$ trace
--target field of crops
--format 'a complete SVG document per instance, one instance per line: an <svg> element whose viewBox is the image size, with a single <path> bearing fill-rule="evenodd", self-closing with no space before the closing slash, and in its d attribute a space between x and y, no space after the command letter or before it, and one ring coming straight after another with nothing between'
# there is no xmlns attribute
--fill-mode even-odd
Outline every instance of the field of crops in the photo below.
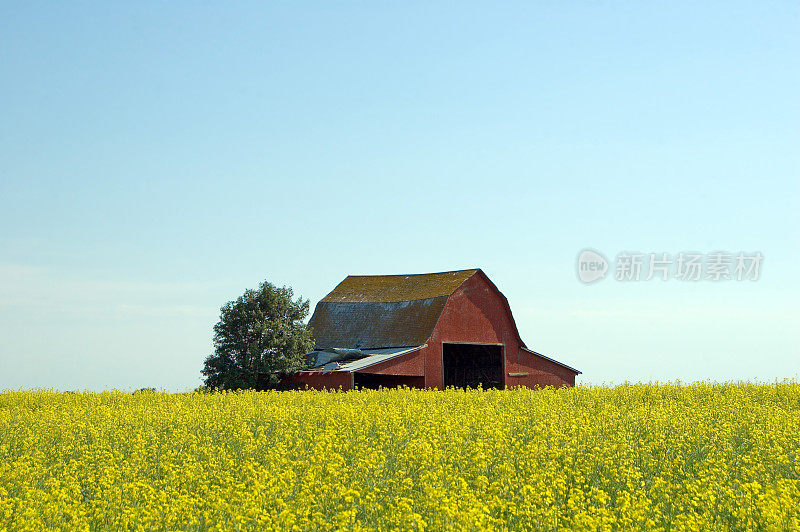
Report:
<svg viewBox="0 0 800 532"><path fill-rule="evenodd" d="M645 528L664 529L800 529L800 383L770 385L640 385L535 391L432 391L289 392L209 394L7 392L0 394L0 529L260 529L557 529Z"/></svg>

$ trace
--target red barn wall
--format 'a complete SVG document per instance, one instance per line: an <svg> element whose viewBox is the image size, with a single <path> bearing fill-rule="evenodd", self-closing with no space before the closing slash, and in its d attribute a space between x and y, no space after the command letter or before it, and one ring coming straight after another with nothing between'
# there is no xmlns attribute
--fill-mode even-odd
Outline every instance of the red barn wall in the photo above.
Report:
<svg viewBox="0 0 800 532"><path fill-rule="evenodd" d="M576 373L560 365L541 357L523 350L518 350L518 362L509 365L511 369L507 369L506 382L507 387L523 386L528 387L540 387L551 386L555 387L568 386L574 386ZM528 376L510 377L507 373L528 373Z"/></svg>
<svg viewBox="0 0 800 532"><path fill-rule="evenodd" d="M306 385L310 388L319 390L326 389L339 389L348 390L352 389L352 374L348 372L331 372L323 373L320 371L302 371L292 376L289 381Z"/></svg>
<svg viewBox="0 0 800 532"><path fill-rule="evenodd" d="M467 280L449 299L425 349L425 387L442 389L443 385L442 342L504 344L504 377L507 386L557 386L574 385L575 373L545 359L521 350L518 334L506 300L486 276L479 272ZM508 373L528 373L527 377L508 377Z"/></svg>

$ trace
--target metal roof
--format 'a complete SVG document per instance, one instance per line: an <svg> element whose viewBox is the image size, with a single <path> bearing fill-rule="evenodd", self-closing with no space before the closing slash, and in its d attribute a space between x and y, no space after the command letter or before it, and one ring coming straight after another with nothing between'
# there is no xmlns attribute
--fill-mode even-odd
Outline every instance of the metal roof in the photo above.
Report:
<svg viewBox="0 0 800 532"><path fill-rule="evenodd" d="M312 365L312 369L320 369L324 373L331 371L346 371L350 372L362 369L420 349L424 346L355 350L346 350L350 353L339 353L321 350L316 350L306 355L313 360Z"/></svg>
<svg viewBox="0 0 800 532"><path fill-rule="evenodd" d="M429 339L449 297L465 281L480 270L465 270L426 274L374 276L348 276L330 293L317 304L309 322L315 339L315 348L349 348L362 349L408 347L421 346Z"/></svg>

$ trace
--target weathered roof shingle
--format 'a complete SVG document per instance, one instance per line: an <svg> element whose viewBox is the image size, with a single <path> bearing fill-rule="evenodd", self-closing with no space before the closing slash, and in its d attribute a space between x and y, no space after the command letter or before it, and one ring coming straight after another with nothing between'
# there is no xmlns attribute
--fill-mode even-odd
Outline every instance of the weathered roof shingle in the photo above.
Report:
<svg viewBox="0 0 800 532"><path fill-rule="evenodd" d="M423 345L431 335L448 298L459 286L479 270L465 270L426 274L371 276L348 276L337 287L318 303L308 325L312 327L317 348L349 348L360 349L417 346Z"/></svg>

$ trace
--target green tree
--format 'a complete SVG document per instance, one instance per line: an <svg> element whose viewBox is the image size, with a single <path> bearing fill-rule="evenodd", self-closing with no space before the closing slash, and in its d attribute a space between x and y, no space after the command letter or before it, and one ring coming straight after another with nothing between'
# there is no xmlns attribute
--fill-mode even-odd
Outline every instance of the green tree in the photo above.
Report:
<svg viewBox="0 0 800 532"><path fill-rule="evenodd" d="M214 354L207 357L202 373L205 377L205 387L215 389L274 388L280 384L280 374L292 374L306 365L303 355L310 351L314 344L310 328L303 322L309 311L309 301L301 298L293 301L293 290L287 287L279 288L265 281L255 290L248 289L237 300L226 303L221 309L220 321L214 327Z"/></svg>

